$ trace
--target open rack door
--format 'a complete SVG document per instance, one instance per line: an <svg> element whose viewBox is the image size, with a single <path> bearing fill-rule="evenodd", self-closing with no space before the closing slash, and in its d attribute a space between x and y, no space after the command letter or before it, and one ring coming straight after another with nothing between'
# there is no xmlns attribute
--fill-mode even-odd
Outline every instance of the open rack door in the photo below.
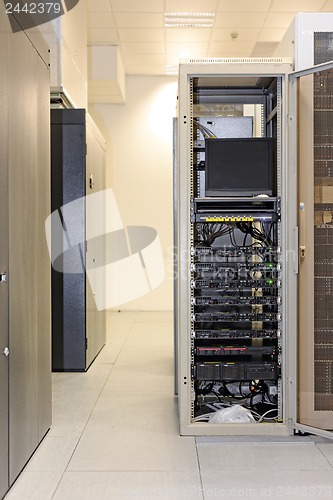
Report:
<svg viewBox="0 0 333 500"><path fill-rule="evenodd" d="M326 63L289 75L289 107L290 155L289 175L297 176L297 210L298 244L297 310L297 346L294 360L297 367L297 381L295 413L293 420L295 428L333 438L333 200L333 63Z"/></svg>

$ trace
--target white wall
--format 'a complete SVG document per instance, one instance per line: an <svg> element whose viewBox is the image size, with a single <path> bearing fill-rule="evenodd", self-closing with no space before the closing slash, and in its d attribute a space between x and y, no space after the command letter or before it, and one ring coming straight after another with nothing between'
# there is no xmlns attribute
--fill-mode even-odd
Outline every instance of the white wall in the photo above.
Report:
<svg viewBox="0 0 333 500"><path fill-rule="evenodd" d="M127 76L126 89L126 104L95 104L88 109L107 141L107 186L113 188L124 225L152 226L158 231L163 251L166 268L166 278L162 284L145 296L120 306L121 310L171 310L173 306L172 300L172 256L173 234L173 200L172 117L176 115L177 77L151 76Z"/></svg>

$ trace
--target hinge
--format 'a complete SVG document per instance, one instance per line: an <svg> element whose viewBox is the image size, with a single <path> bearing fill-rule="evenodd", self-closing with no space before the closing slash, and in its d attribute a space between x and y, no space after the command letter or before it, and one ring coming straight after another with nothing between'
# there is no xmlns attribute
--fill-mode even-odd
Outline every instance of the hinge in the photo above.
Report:
<svg viewBox="0 0 333 500"><path fill-rule="evenodd" d="M86 154L87 156L88 151L88 147L87 142L85 146Z"/></svg>
<svg viewBox="0 0 333 500"><path fill-rule="evenodd" d="M87 351L88 348L88 339L86 336L85 343L85 347Z"/></svg>

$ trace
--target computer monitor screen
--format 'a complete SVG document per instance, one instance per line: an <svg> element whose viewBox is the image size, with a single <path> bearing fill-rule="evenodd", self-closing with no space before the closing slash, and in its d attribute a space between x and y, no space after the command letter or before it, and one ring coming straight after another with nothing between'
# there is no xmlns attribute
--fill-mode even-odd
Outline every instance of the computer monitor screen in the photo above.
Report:
<svg viewBox="0 0 333 500"><path fill-rule="evenodd" d="M274 195L274 181L273 142L273 138L237 138L229 139L205 139L205 192L206 196L255 196L261 194L265 194L270 196Z"/></svg>

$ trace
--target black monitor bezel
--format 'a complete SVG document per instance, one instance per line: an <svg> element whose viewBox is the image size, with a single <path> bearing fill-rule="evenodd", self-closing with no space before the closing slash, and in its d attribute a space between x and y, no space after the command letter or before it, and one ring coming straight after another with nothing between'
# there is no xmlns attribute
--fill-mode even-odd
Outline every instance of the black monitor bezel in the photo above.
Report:
<svg viewBox="0 0 333 500"><path fill-rule="evenodd" d="M263 137L265 138L210 138L205 140L205 197L215 196L224 197L242 196L241 197L245 196L249 197L261 195L276 196L276 171L274 149L274 138ZM226 188L220 187L214 188L209 186L209 144L214 141L223 143L230 142L246 143L244 142L265 142L268 146L268 161L267 165L268 173L269 186L249 189L236 188Z"/></svg>

